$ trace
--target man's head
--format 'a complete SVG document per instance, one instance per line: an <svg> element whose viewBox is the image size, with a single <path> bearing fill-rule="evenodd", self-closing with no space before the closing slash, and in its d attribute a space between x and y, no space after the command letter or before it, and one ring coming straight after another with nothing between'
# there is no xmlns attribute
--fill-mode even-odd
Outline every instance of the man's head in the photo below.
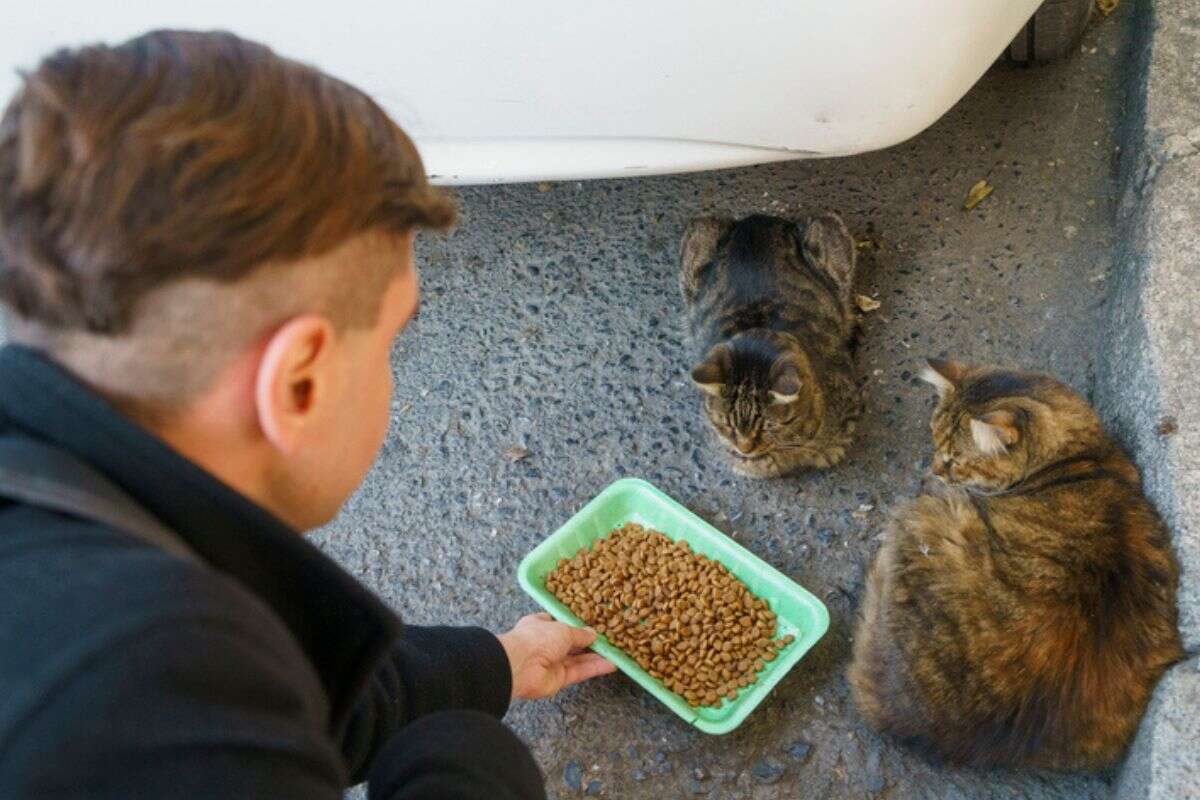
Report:
<svg viewBox="0 0 1200 800"><path fill-rule="evenodd" d="M363 93L308 66L281 58L260 45L219 33L153 32L116 47L97 46L52 54L29 76L0 121L0 290L14 339L41 349L176 447L302 528L330 517L365 473L384 434L390 385L388 345L415 309L418 287L410 253L414 228L447 228L455 216L451 202L427 184L420 158L408 137ZM204 452L219 441L225 456Z"/></svg>

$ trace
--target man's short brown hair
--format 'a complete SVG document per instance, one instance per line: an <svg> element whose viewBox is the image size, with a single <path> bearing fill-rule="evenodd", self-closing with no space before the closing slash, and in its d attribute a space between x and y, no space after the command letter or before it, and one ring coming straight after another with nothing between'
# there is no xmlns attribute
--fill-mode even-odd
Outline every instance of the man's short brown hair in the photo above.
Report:
<svg viewBox="0 0 1200 800"><path fill-rule="evenodd" d="M453 207L445 196L429 186L413 143L366 94L311 67L279 57L266 47L226 33L154 31L116 47L99 45L54 53L29 75L0 122L0 298L23 320L51 328L117 335L128 328L138 299L160 285L183 277L235 282L262 264L292 261L326 252L357 234L376 228L401 232L416 227L444 228L453 221Z"/></svg>

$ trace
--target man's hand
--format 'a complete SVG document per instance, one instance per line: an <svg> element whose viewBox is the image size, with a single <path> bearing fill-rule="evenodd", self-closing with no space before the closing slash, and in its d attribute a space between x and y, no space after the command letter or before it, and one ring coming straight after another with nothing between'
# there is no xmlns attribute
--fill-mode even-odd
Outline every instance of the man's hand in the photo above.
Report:
<svg viewBox="0 0 1200 800"><path fill-rule="evenodd" d="M508 657L512 671L513 699L538 699L552 696L565 687L614 671L615 666L598 654L584 651L595 639L597 634L592 629L576 628L556 621L545 612L522 617L512 630L497 636Z"/></svg>

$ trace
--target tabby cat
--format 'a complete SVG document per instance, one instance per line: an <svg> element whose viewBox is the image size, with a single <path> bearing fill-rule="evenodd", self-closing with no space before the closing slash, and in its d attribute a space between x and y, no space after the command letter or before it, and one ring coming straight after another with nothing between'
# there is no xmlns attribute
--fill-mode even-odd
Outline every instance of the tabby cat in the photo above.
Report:
<svg viewBox="0 0 1200 800"><path fill-rule="evenodd" d="M759 215L741 220L702 218L691 221L683 237L681 251L681 286L700 360L691 372L692 379L703 392L706 417L730 449L735 472L761 479L781 475L801 467L829 467L842 459L861 409L852 353L858 315L851 298L855 269L855 243L838 215L826 214L810 220L804 227L785 219Z"/></svg>
<svg viewBox="0 0 1200 800"><path fill-rule="evenodd" d="M922 495L895 515L869 574L848 677L856 704L872 725L940 761L982 766L1025 765L1068 770L1105 768L1120 756L1135 731L1156 680L1182 653L1176 622L1178 571L1163 523L1143 495L1137 469L1110 438L1088 403L1063 384L1048 376L932 360L923 376L941 395L932 422L935 453L932 469L945 488Z"/></svg>

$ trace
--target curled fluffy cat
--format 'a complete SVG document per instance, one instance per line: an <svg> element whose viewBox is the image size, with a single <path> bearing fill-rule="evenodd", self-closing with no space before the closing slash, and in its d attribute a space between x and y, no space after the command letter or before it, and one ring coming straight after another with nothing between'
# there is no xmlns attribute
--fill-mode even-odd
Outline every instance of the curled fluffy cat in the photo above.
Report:
<svg viewBox="0 0 1200 800"><path fill-rule="evenodd" d="M862 408L852 356L858 317L851 298L855 271L855 243L837 214L824 214L802 226L782 218L758 215L739 220L700 217L688 225L681 246L681 286L700 359L690 374L703 395L706 416L729 450L735 472L758 479L777 476L805 467L828 468L843 458Z"/></svg>
<svg viewBox="0 0 1200 800"><path fill-rule="evenodd" d="M1089 405L1066 385L1044 375L932 360L923 376L941 396L931 423L935 450L932 468L943 488L920 496L893 516L884 542L869 571L849 676L855 704L873 726L939 761L979 766L1026 765L1065 770L1098 770L1115 763L1131 740L1157 679L1182 653L1176 611L1178 570L1163 523L1142 493L1138 470L1112 440Z"/></svg>

